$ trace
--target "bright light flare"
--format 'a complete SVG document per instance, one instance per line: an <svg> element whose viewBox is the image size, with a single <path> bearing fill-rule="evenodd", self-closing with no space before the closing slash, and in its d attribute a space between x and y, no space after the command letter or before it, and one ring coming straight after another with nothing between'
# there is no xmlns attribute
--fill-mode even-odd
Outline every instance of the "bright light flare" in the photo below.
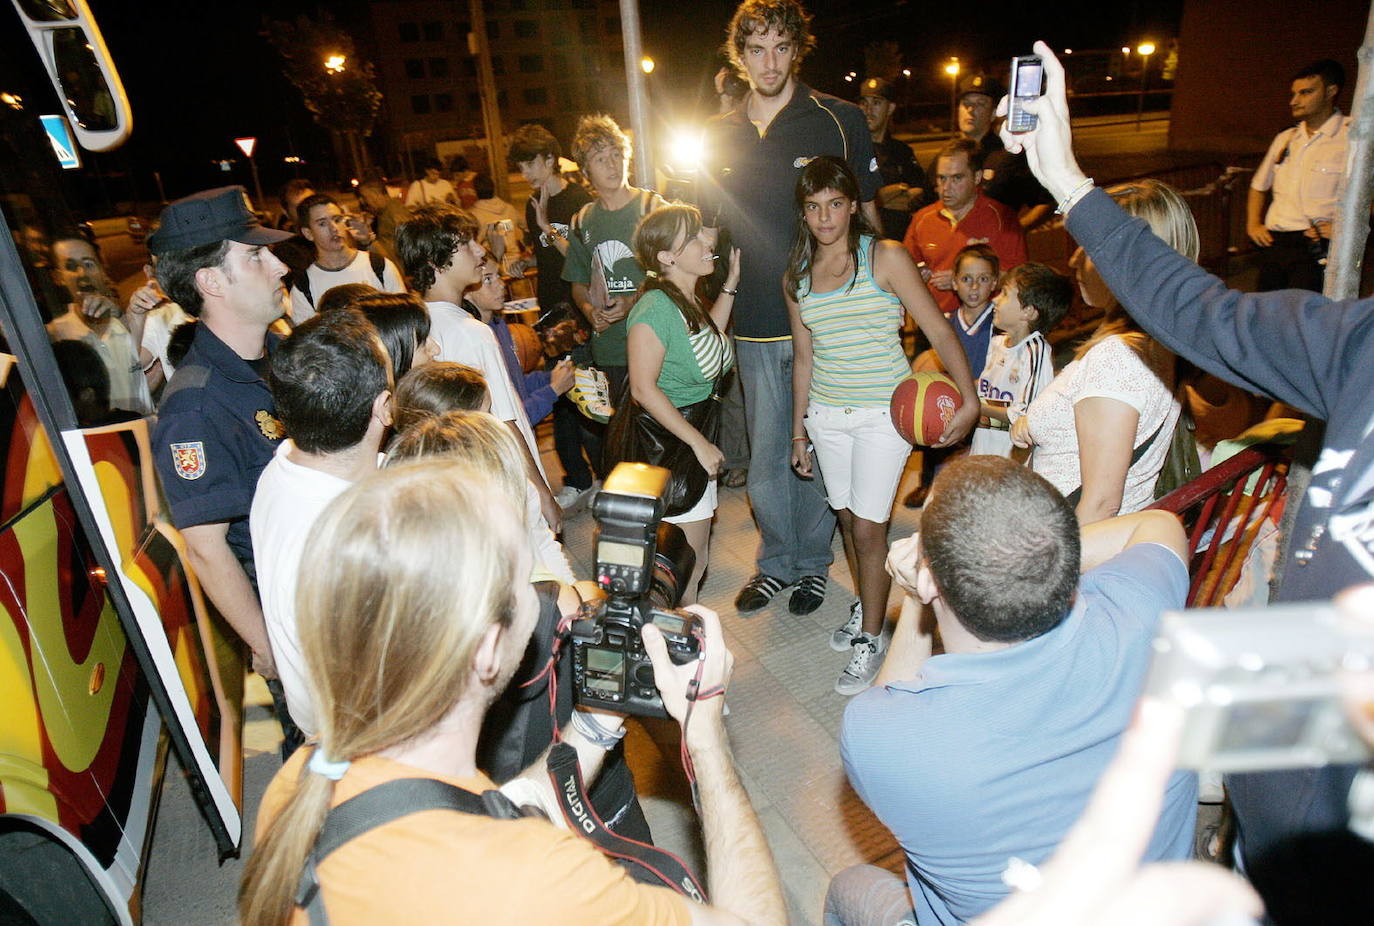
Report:
<svg viewBox="0 0 1374 926"><path fill-rule="evenodd" d="M695 129L676 129L671 136L669 144L669 157L671 165L678 170L685 172L692 172L701 169L704 152L703 140L700 131Z"/></svg>
<svg viewBox="0 0 1374 926"><path fill-rule="evenodd" d="M339 54L331 54L325 58L324 65L325 70L331 73L338 74L344 71L346 63L346 56Z"/></svg>
<svg viewBox="0 0 1374 926"><path fill-rule="evenodd" d="M1137 53L1143 56L1148 56L1154 53L1156 49L1156 45L1151 42L1144 42L1136 48Z"/></svg>
<svg viewBox="0 0 1374 926"><path fill-rule="evenodd" d="M958 75L960 71L960 64L956 61L952 61L944 66L944 72L948 75L953 77Z"/></svg>
<svg viewBox="0 0 1374 926"><path fill-rule="evenodd" d="M656 64L653 58L647 56L641 57L640 66L644 74L651 74L655 70Z"/></svg>

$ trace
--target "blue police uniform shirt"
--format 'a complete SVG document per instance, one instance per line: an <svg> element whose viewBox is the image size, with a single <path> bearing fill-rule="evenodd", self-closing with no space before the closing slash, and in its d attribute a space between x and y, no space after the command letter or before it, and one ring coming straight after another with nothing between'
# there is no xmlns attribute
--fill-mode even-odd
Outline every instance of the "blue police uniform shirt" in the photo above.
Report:
<svg viewBox="0 0 1374 926"><path fill-rule="evenodd" d="M907 880L920 924L957 924L986 911L1009 893L999 878L1012 855L1037 865L1045 861L1083 812L1132 715L1151 656L1151 644L1162 611L1183 607L1188 587L1187 567L1171 549L1147 542L1132 547L1082 577L1072 611L1058 627L1038 637L989 654L939 654L928 659L915 679L872 688L854 698L845 713L841 736L842 758L853 788L899 840L907 859ZM1191 858L1197 795L1196 775L1177 770L1169 780L1161 815L1144 859L1149 861Z"/></svg>
<svg viewBox="0 0 1374 926"><path fill-rule="evenodd" d="M227 543L251 579L255 575L248 518L257 481L284 435L268 385L251 362L242 359L202 322L197 324L193 344L175 372L161 400L153 441L155 464L177 529L228 521ZM266 346L269 356L278 340L269 333Z"/></svg>

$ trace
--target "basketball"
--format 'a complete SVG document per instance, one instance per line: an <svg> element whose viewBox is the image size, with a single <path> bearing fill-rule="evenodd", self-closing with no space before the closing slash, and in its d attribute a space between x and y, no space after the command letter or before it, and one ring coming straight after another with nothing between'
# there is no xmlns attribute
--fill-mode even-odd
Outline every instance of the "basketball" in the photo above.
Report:
<svg viewBox="0 0 1374 926"><path fill-rule="evenodd" d="M521 365L523 372L528 373L540 368L542 364L544 354L543 345L538 335L531 326L520 323L509 323L509 328L516 353Z"/></svg>
<svg viewBox="0 0 1374 926"><path fill-rule="evenodd" d="M916 372L900 383L893 392L890 404L890 414L895 428L904 439L915 445L930 446L938 441L962 404L962 398L954 381L946 374L935 372Z"/></svg>

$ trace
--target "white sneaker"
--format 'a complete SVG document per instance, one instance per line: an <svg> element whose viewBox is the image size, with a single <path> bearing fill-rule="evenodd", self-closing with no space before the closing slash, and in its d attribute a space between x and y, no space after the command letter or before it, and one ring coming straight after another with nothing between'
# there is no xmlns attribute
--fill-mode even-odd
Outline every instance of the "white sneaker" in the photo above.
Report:
<svg viewBox="0 0 1374 926"><path fill-rule="evenodd" d="M608 422L614 411L610 400L608 379L603 372L593 367L577 367L575 371L574 385L566 395L585 416L601 423Z"/></svg>
<svg viewBox="0 0 1374 926"><path fill-rule="evenodd" d="M886 646L882 634L875 638L860 633L854 640L849 663L840 675L835 685L835 691L842 696L851 696L866 690L872 683L882 665Z"/></svg>
<svg viewBox="0 0 1374 926"><path fill-rule="evenodd" d="M580 490L570 486L566 486L555 495L555 499L565 514L570 514L581 510L588 502L594 493L598 491L601 486L600 480L594 480L589 487Z"/></svg>
<svg viewBox="0 0 1374 926"><path fill-rule="evenodd" d="M861 632L863 613L861 602L857 601L851 605L850 616L843 625L832 632L829 644L831 649L837 652L846 652L852 647L855 638Z"/></svg>

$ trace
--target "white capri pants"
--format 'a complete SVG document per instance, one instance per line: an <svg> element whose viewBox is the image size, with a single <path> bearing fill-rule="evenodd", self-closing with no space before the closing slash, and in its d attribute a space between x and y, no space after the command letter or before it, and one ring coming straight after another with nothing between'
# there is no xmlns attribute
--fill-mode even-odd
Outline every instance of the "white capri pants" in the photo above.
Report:
<svg viewBox="0 0 1374 926"><path fill-rule="evenodd" d="M856 516L877 523L889 521L897 489L912 447L895 431L888 407L828 406L809 404L804 424L814 449L827 491L829 505L836 510L847 509Z"/></svg>

